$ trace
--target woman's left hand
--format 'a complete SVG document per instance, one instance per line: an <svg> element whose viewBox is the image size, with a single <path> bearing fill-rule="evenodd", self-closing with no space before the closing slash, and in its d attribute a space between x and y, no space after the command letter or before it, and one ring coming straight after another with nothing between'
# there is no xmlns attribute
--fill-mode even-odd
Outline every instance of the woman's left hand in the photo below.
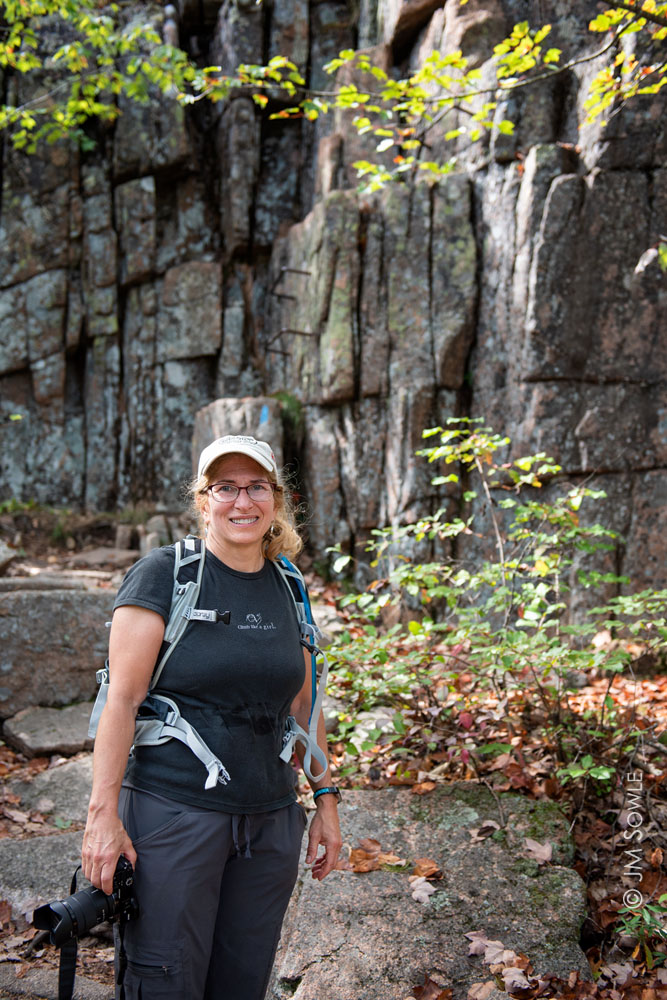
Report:
<svg viewBox="0 0 667 1000"><path fill-rule="evenodd" d="M337 810L337 800L335 796L326 794L320 797L317 806L317 811L310 824L308 835L308 845L306 857L306 864L312 864L311 874L313 878L321 881L335 868L342 844L342 839ZM317 854L321 844L324 848L324 854Z"/></svg>

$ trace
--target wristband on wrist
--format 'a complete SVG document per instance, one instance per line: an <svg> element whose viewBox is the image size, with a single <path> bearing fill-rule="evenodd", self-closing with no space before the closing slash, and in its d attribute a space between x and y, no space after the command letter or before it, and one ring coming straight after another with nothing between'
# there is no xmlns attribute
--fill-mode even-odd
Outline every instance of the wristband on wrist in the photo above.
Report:
<svg viewBox="0 0 667 1000"><path fill-rule="evenodd" d="M334 794L340 802L341 796L340 789L336 786L328 786L326 787L320 788L314 791L313 798L315 802L319 798L317 797L327 794Z"/></svg>

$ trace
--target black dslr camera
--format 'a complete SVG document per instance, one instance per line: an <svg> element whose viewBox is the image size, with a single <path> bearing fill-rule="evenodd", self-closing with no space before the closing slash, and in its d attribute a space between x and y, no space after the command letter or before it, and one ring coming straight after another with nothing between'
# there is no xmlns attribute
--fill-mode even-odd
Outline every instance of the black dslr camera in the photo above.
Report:
<svg viewBox="0 0 667 1000"><path fill-rule="evenodd" d="M85 935L95 926L103 921L117 919L122 923L138 915L138 906L134 893L134 876L132 864L122 855L118 861L114 875L112 894L105 894L101 889L91 886L76 892L76 872L72 884L72 894L65 899L46 904L36 909L33 914L33 925L40 930L49 930L51 943L59 948L68 941Z"/></svg>

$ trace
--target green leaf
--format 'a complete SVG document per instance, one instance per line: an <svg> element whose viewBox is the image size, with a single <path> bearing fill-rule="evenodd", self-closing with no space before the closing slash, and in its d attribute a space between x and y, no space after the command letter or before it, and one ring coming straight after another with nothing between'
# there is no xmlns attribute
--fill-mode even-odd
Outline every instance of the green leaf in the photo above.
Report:
<svg viewBox="0 0 667 1000"><path fill-rule="evenodd" d="M392 720L395 731L400 735L404 735L407 730L403 717L398 711L394 715Z"/></svg>
<svg viewBox="0 0 667 1000"><path fill-rule="evenodd" d="M513 749L512 744L497 742L494 742L482 745L478 748L478 752L483 755L497 755L503 753L510 753Z"/></svg>
<svg viewBox="0 0 667 1000"><path fill-rule="evenodd" d="M351 560L351 556L348 554L343 554L336 559L333 564L332 569L335 574L340 573L349 564Z"/></svg>

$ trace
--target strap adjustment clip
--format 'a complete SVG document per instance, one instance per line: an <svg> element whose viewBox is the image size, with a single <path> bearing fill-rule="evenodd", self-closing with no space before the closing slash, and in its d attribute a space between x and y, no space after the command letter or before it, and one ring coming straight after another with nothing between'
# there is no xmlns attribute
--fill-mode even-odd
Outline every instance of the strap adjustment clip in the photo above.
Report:
<svg viewBox="0 0 667 1000"><path fill-rule="evenodd" d="M225 624L229 624L231 619L231 613L228 611L222 612L215 609L210 610L198 609L188 606L183 610L183 617L191 621L196 621L214 623L221 621Z"/></svg>

